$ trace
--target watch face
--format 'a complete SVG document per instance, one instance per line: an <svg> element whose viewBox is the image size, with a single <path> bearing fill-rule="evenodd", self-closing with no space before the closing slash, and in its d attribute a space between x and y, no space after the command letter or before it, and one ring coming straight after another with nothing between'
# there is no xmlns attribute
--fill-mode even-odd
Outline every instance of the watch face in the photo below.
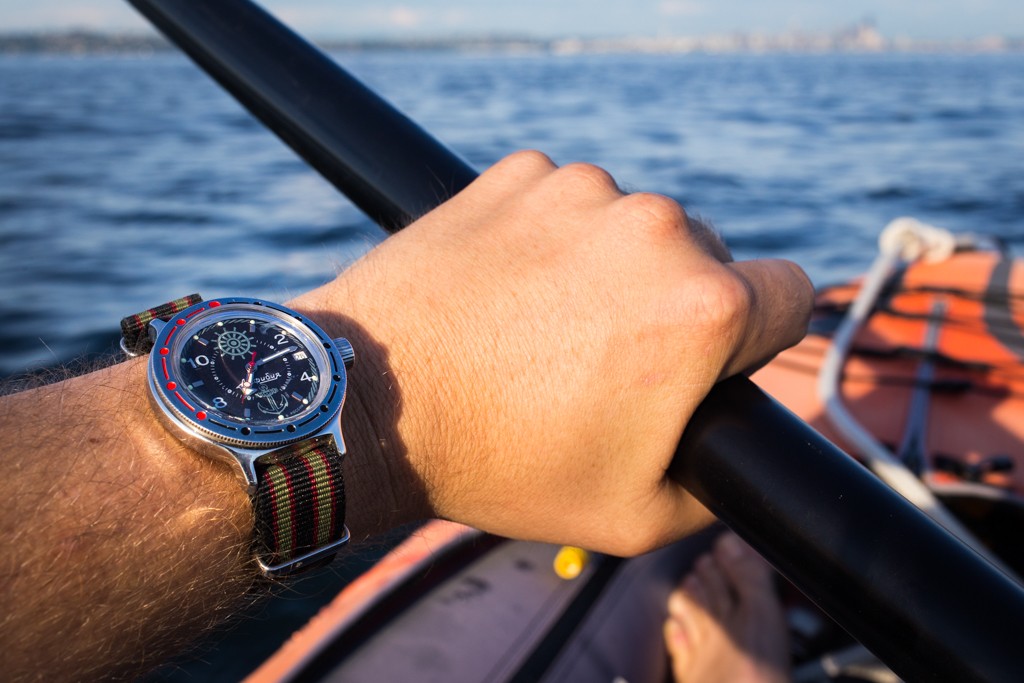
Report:
<svg viewBox="0 0 1024 683"><path fill-rule="evenodd" d="M318 328L285 307L254 300L224 299L194 305L166 324L154 348L151 363L151 381L164 403L190 426L224 441L257 445L294 440L314 433L339 410L345 389L343 365L331 339Z"/></svg>
<svg viewBox="0 0 1024 683"><path fill-rule="evenodd" d="M176 353L182 384L198 402L226 418L250 424L271 424L300 417L316 407L319 393L323 352L308 337L276 319L251 313L243 316L222 317L192 330Z"/></svg>

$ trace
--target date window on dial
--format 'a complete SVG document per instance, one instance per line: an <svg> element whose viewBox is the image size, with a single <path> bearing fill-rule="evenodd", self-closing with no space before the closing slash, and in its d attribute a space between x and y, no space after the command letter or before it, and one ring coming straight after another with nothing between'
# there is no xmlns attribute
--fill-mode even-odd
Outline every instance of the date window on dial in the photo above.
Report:
<svg viewBox="0 0 1024 683"><path fill-rule="evenodd" d="M299 351L292 355L293 360L298 361L305 360L307 357L307 353L304 351Z"/></svg>

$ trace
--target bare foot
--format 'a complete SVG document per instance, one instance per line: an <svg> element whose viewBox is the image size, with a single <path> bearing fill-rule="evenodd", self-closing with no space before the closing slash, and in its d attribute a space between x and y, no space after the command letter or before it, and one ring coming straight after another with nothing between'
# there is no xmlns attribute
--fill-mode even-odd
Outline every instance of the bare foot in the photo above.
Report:
<svg viewBox="0 0 1024 683"><path fill-rule="evenodd" d="M669 615L663 627L676 683L783 683L789 679L788 635L782 608L774 592L772 569L748 546L728 531L717 540L712 551L698 559L693 570L670 596L668 604Z"/></svg>

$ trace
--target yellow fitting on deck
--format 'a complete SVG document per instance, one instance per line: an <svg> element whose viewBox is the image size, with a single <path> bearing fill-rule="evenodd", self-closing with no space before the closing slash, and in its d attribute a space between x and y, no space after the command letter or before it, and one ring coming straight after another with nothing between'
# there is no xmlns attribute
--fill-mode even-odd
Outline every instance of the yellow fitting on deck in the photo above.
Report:
<svg viewBox="0 0 1024 683"><path fill-rule="evenodd" d="M559 551L554 559L553 566L556 575L565 580L571 580L577 578L582 572L587 565L590 559L588 551L578 547L568 546L563 546Z"/></svg>

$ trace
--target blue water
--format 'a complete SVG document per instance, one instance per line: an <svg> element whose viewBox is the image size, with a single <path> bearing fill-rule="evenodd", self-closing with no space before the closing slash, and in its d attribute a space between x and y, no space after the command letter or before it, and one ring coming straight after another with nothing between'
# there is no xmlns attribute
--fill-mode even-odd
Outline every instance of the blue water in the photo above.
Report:
<svg viewBox="0 0 1024 683"><path fill-rule="evenodd" d="M893 217L910 214L955 229L994 232L1019 245L1024 237L1024 55L642 56L489 56L383 53L338 56L341 62L480 168L523 146L544 149L559 163L585 159L606 166L626 187L664 192L717 223L739 258L786 256L802 263L818 284L854 275L869 264L878 232ZM120 317L186 292L222 295L245 293L283 299L323 282L381 237L374 226L182 57L163 55L148 58L0 56L0 376L110 349Z"/></svg>
<svg viewBox="0 0 1024 683"><path fill-rule="evenodd" d="M606 166L626 187L667 193L716 223L740 258L783 256L798 260L819 284L855 275L868 266L879 229L893 217L909 214L956 229L994 232L1019 246L1024 240L1024 56L638 56L510 57L395 53L338 56L347 66L481 169L519 147L543 148L559 162L586 160ZM180 56L152 57L0 57L0 376L110 350L121 317L182 293L250 294L283 299L325 281L382 236L363 216ZM270 611L249 617L250 631L231 636L206 668L183 669L182 680L238 679L316 609L317 600L303 601L296 588ZM307 592L321 597L338 588L330 584Z"/></svg>

